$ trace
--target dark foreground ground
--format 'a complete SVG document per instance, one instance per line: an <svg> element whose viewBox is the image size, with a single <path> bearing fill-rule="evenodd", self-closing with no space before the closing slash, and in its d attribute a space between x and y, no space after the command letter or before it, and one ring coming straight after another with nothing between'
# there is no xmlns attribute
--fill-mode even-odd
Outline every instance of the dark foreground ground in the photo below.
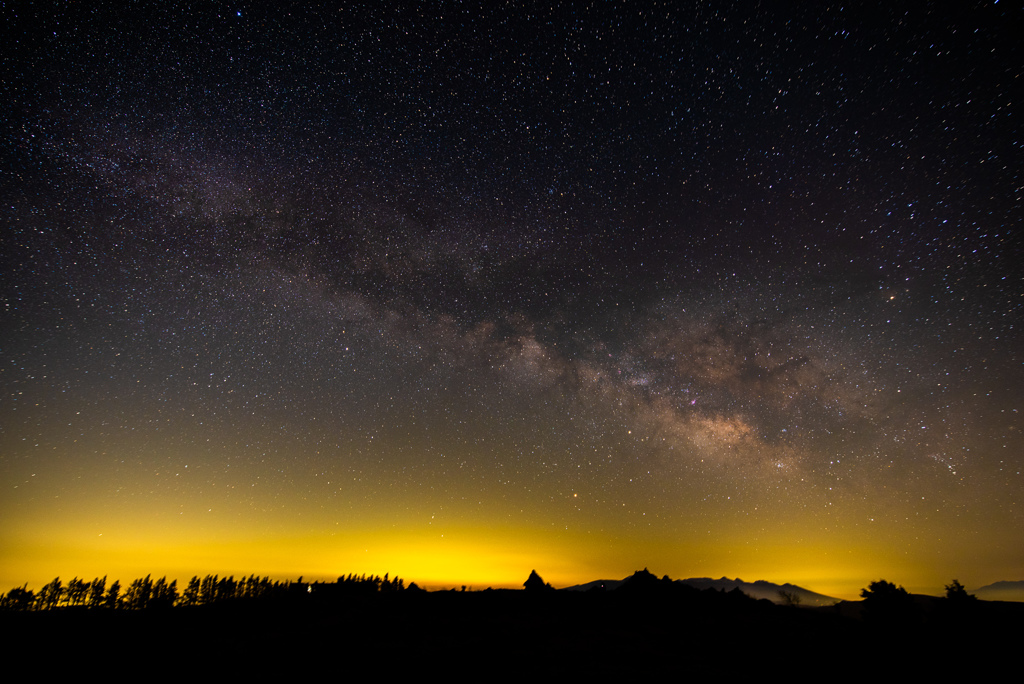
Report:
<svg viewBox="0 0 1024 684"><path fill-rule="evenodd" d="M1024 634L1024 604L980 602L956 608L941 600L919 597L915 606L857 616L864 606L853 602L826 609L787 607L714 591L686 595L502 591L425 593L407 592L324 601L298 596L285 601L242 601L206 606L125 611L74 609L0 614L8 663L29 662L32 671L58 675L99 673L108 678L189 677L295 677L340 680L441 674L487 681L580 676L681 678L791 674L800 678L886 676L986 672L1009 665L1017 677Z"/></svg>

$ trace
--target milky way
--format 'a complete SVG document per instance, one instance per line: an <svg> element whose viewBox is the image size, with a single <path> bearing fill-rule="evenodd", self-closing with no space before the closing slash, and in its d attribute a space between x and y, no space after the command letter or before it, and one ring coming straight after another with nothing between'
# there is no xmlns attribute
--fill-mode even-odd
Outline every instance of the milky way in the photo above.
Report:
<svg viewBox="0 0 1024 684"><path fill-rule="evenodd" d="M948 14L890 8L778 10L711 3L676 9L638 3L549 8L516 3L489 9L460 2L263 11L243 3L215 8L34 5L5 9L2 368L0 477L4 582L45 582L55 574L267 572L285 575L389 571L426 582L517 584L535 567L558 584L623 574L643 566L675 576L748 573L850 595L878 575L932 592L955 575L971 587L1024 572L1022 491L1021 154L1019 9L983 1Z"/></svg>

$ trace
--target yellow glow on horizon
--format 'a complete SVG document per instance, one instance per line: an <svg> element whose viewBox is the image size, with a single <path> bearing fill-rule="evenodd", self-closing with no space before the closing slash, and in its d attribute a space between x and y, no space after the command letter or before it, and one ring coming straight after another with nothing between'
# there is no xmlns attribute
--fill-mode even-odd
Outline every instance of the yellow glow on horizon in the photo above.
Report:
<svg viewBox="0 0 1024 684"><path fill-rule="evenodd" d="M536 568L549 583L574 584L587 568L565 561L557 541L528 531L477 529L468 527L439 534L432 530L362 530L343 534L263 535L231 539L215 534L195 540L173 531L159 538L130 534L85 540L79 535L66 535L43 544L26 538L5 544L3 554L7 559L0 580L11 586L40 586L56 576L64 578L105 576L127 582L147 574L185 581L193 575L268 575L275 579L333 580L347 573L397 576L426 588L448 588L466 585L478 589L489 587L521 587L531 570Z"/></svg>
<svg viewBox="0 0 1024 684"><path fill-rule="evenodd" d="M491 521L457 522L454 514L443 524L400 525L391 520L356 515L343 531L298 511L287 524L225 506L205 517L172 515L165 503L153 499L137 510L92 510L65 505L64 511L9 519L0 536L0 592L27 583L36 589L55 577L103 577L124 582L149 575L186 582L192 575L261 575L277 580L298 579L329 581L350 573L396 576L425 588L520 588L532 569L557 588L602 579L621 579L642 568L676 579L691 577L726 577L794 584L835 598L856 599L868 582L884 578L923 593L939 593L954 575L945 576L932 543L919 545L916 566L907 562L903 541L890 534L887 544L878 544L878 532L838 520L838 530L822 530L807 522L791 520L761 535L751 535L739 525L719 524L715 534L693 530L683 533L669 527L624 530L556 529ZM973 582L968 573L958 571L960 581ZM980 576L975 587L992 580Z"/></svg>
<svg viewBox="0 0 1024 684"><path fill-rule="evenodd" d="M105 576L125 582L149 574L185 582L193 575L259 575L279 579L330 581L348 573L397 576L428 589L467 587L519 588L534 568L547 581L558 588L599 579L620 579L645 566L658 575L667 574L674 579L705 576L794 583L816 592L840 598L856 599L860 588L873 578L871 562L837 557L826 548L780 548L774 553L740 553L724 547L671 547L636 543L627 555L637 560L621 560L621 546L606 539L585 541L533 530L500 530L466 527L439 534L432 530L366 530L339 535L253 536L247 539L207 539L190 541L179 534L160 539L95 540L91 545L68 539L44 545L24 542L6 546L1 591L26 583L37 588L57 575L63 578ZM608 552L609 547L620 549L613 559Z"/></svg>

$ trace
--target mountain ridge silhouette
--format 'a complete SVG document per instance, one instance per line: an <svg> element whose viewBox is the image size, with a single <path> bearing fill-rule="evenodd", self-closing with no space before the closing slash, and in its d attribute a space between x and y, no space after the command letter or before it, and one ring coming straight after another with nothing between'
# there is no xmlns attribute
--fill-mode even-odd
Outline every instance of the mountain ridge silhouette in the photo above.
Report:
<svg viewBox="0 0 1024 684"><path fill-rule="evenodd" d="M716 579L704 577L670 580L674 584L681 584L700 590L713 589L726 592L738 589L754 599L766 599L775 603L784 603L781 592L797 597L801 605L818 607L835 605L840 599L821 594L790 583L778 584L762 580L746 582L739 578L733 579L726 577ZM614 591L636 578L645 569L629 577L617 580L603 579L563 588L562 591L584 591L599 590Z"/></svg>

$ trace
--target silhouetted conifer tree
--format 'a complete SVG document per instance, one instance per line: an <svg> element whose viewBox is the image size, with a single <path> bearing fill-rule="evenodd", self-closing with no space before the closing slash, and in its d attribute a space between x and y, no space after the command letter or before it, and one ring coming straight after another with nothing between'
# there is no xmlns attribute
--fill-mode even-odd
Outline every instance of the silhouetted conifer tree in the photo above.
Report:
<svg viewBox="0 0 1024 684"><path fill-rule="evenodd" d="M181 597L181 604L187 606L193 606L198 605L200 598L200 581L197 575L192 577Z"/></svg>
<svg viewBox="0 0 1024 684"><path fill-rule="evenodd" d="M121 604L120 593L121 586L120 582L116 580L111 585L107 591L105 603L107 608L112 609L119 609Z"/></svg>
<svg viewBox="0 0 1024 684"><path fill-rule="evenodd" d="M153 591L153 583L149 574L144 578L134 580L129 586L125 592L123 600L124 607L133 610L140 610L147 607Z"/></svg>
<svg viewBox="0 0 1024 684"><path fill-rule="evenodd" d="M89 586L89 593L88 604L90 608L97 608L102 607L106 585L106 575L102 578L97 578L92 581Z"/></svg>
<svg viewBox="0 0 1024 684"><path fill-rule="evenodd" d="M65 604L69 606L79 606L85 604L88 594L88 584L75 576L68 584L65 593Z"/></svg>
<svg viewBox="0 0 1024 684"><path fill-rule="evenodd" d="M20 588L13 588L9 593L5 594L0 602L0 607L7 610L26 611L31 610L36 601L36 597L33 591L27 589L27 584Z"/></svg>
<svg viewBox="0 0 1024 684"><path fill-rule="evenodd" d="M40 610L48 610L56 608L63 594L63 588L61 580L57 577L42 588L37 596L37 605Z"/></svg>
<svg viewBox="0 0 1024 684"><path fill-rule="evenodd" d="M218 579L216 575L206 575L201 582L200 597L200 603L205 604L213 603L216 599L217 595L217 581Z"/></svg>
<svg viewBox="0 0 1024 684"><path fill-rule="evenodd" d="M530 575L524 583L525 590L530 591L536 591L553 590L552 586L545 583L536 571L537 570L532 570Z"/></svg>

